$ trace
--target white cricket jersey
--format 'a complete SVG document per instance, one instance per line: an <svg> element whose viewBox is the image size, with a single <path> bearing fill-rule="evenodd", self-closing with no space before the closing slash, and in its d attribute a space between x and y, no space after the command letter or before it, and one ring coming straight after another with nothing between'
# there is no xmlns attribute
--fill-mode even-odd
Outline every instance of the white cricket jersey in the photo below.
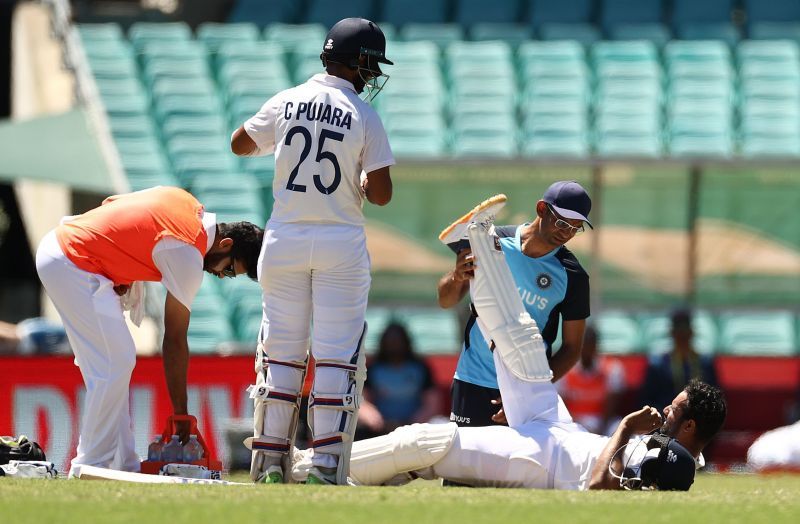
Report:
<svg viewBox="0 0 800 524"><path fill-rule="evenodd" d="M362 206L364 197L359 180L362 172L368 173L395 163L384 128L375 110L358 96L352 83L340 78L325 74L317 74L303 84L279 93L267 101L258 113L244 123L244 129L259 148L258 155L275 154L275 176L273 182L274 204L270 220L283 223L324 223L364 225Z"/></svg>

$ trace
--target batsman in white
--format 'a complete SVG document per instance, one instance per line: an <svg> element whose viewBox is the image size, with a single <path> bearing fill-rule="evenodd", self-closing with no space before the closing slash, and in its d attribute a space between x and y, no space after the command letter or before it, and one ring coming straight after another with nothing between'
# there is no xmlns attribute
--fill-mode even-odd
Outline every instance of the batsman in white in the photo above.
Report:
<svg viewBox="0 0 800 524"><path fill-rule="evenodd" d="M469 288L481 331L492 349L505 411L509 426L458 427L454 424L416 424L399 428L388 435L354 443L352 451L350 475L353 483L372 485L404 483L415 478L443 478L472 486L517 487L548 489L639 489L688 490L694 479L695 469L704 463L700 452L724 422L726 407L719 389L694 381L665 408L663 421L657 409L647 406L626 416L611 438L590 433L573 421L551 382L552 372L548 364L544 342L536 324L525 310L491 224L485 222L467 227L470 245L475 256L475 275ZM298 461L295 473L299 480L303 477L302 461Z"/></svg>
<svg viewBox="0 0 800 524"><path fill-rule="evenodd" d="M365 329L365 314L370 283L370 264L364 232L363 200L382 206L391 201L392 189L389 167L395 163L383 125L374 109L358 95L365 91L367 101L378 93L388 77L381 72L380 64L392 64L385 56L385 38L378 25L361 18L347 18L332 26L322 46L320 58L327 72L315 75L305 83L271 97L256 115L245 122L232 136L232 152L241 156L275 155L274 206L266 229L259 267L259 280L263 288L264 312L256 363L257 382L250 390L255 405L253 438L246 443L253 449L251 479L274 484L290 480L291 456L308 353L311 323L310 349L316 364L308 412L315 467L308 481L326 484L346 483L349 454L357 418L358 401L365 376L361 346Z"/></svg>
<svg viewBox="0 0 800 524"><path fill-rule="evenodd" d="M162 282L167 290L164 312L163 358L167 386L175 414L187 415L187 373L189 354L187 335L192 303L201 285L204 271L221 278L246 273L255 280L257 260L263 237L261 228L247 222L217 223L215 214L205 212L202 204L186 191L172 187L157 187L142 191L110 197L99 207L78 216L67 217L41 241L36 254L36 268L45 289L61 316L73 352L86 386L86 393L76 458L72 462L71 476L76 464L139 472L139 458L135 452L129 408L129 384L136 357L136 349L122 311L131 308L131 319L136 323L143 313L142 281ZM188 426L179 425L178 432L188 441Z"/></svg>

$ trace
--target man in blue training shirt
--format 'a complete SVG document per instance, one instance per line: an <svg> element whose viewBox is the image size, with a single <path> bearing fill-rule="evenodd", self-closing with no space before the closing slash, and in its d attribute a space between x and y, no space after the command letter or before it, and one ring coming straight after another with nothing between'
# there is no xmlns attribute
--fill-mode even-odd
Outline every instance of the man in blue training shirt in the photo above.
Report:
<svg viewBox="0 0 800 524"><path fill-rule="evenodd" d="M592 201L584 188L575 181L559 181L550 186L536 205L536 217L532 222L514 226L496 226L494 230L512 273L525 308L540 327L547 349L547 354L555 381L573 367L580 357L586 320L589 316L589 277L573 254L564 245L587 226L592 227L588 219ZM504 415L496 409L500 395L492 353L478 327L474 307L470 304L472 313L465 329L465 338L452 386L451 420L462 426L485 426L504 422ZM505 204L506 196L498 195L480 204L442 232L439 238L457 254L456 266L441 278L438 284L438 301L441 308L455 307L467 294L475 263L466 236L467 225L493 216ZM562 343L558 351L553 352L552 345L558 333L559 316L561 320Z"/></svg>

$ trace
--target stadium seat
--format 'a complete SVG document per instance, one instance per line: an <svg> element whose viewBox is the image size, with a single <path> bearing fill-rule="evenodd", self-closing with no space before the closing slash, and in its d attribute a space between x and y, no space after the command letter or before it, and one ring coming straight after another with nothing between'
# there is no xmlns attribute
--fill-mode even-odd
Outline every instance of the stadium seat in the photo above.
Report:
<svg viewBox="0 0 800 524"><path fill-rule="evenodd" d="M730 46L736 45L741 38L739 30L730 22L723 22L721 23L686 23L677 27L675 31L676 37L685 40L717 40L725 43Z"/></svg>
<svg viewBox="0 0 800 524"><path fill-rule="evenodd" d="M800 3L792 0L742 0L743 7L747 15L747 19L749 24L760 22L773 22L796 21L800 20Z"/></svg>
<svg viewBox="0 0 800 524"><path fill-rule="evenodd" d="M734 5L734 0L706 0L699 2L692 0L672 0L671 18L673 26L679 26L686 23L715 23L730 22Z"/></svg>
<svg viewBox="0 0 800 524"><path fill-rule="evenodd" d="M576 115L572 118L567 118L563 113L549 118L544 118L536 114L530 114L523 125L523 135L521 149L523 156L532 157L561 157L578 158L587 156L589 151L588 128L585 115Z"/></svg>
<svg viewBox="0 0 800 524"><path fill-rule="evenodd" d="M796 157L800 151L800 135L798 115L800 111L800 66L797 43L789 40L769 41L744 41L737 49L740 77L741 150L743 155L748 157L771 156Z"/></svg>
<svg viewBox="0 0 800 524"><path fill-rule="evenodd" d="M87 46L87 52L89 47L98 47L98 43L106 44L110 42L120 42L126 39L119 25L114 23L94 23L90 24L77 24L78 32L83 42L90 45Z"/></svg>
<svg viewBox="0 0 800 524"><path fill-rule="evenodd" d="M251 22L262 28L273 23L284 23L286 24L297 23L302 4L294 0L271 0L268 4L261 0L236 0L227 20L234 23L243 22Z"/></svg>
<svg viewBox="0 0 800 524"><path fill-rule="evenodd" d="M272 23L264 29L263 36L266 41L272 42L281 45L283 49L289 52L293 52L298 46L305 45L315 45L321 54L324 42L329 28L327 28L321 24L307 24L295 25L279 23Z"/></svg>
<svg viewBox="0 0 800 524"><path fill-rule="evenodd" d="M588 46L602 40L602 36L600 30L595 26L591 24L573 23L547 23L541 25L537 32L540 39L547 41L559 41L564 40L575 41L585 46Z"/></svg>
<svg viewBox="0 0 800 524"><path fill-rule="evenodd" d="M448 0L429 0L425 2L409 2L405 0L383 0L380 15L381 19L399 28L408 23L444 23L448 21Z"/></svg>
<svg viewBox="0 0 800 524"><path fill-rule="evenodd" d="M328 28L332 27L336 23L344 18L355 17L374 20L373 4L373 0L336 0L334 3L329 0L310 0L303 11L305 23L318 23Z"/></svg>
<svg viewBox="0 0 800 524"><path fill-rule="evenodd" d="M641 351L642 340L638 324L627 312L610 310L599 313L595 320L595 326L598 332L598 347L603 354L627 354Z"/></svg>
<svg viewBox="0 0 800 524"><path fill-rule="evenodd" d="M669 30L665 25L658 23L651 23L645 24L619 24L610 28L608 32L609 37L613 40L647 40L660 47L669 42L671 38L671 34Z"/></svg>
<svg viewBox="0 0 800 524"><path fill-rule="evenodd" d="M526 42L532 38L533 32L530 26L521 24L505 23L477 23L472 25L469 32L470 40L477 41L498 40L503 41L514 47L518 46Z"/></svg>
<svg viewBox="0 0 800 524"><path fill-rule="evenodd" d="M192 40L192 32L188 24L181 22L160 23L144 22L136 22L130 28L128 32L129 39L135 48L140 49L151 43L164 43L175 44L187 42Z"/></svg>
<svg viewBox="0 0 800 524"><path fill-rule="evenodd" d="M749 38L757 40L790 40L796 42L800 42L800 22L796 21L787 21L785 22L757 22L750 25L748 35Z"/></svg>
<svg viewBox="0 0 800 524"><path fill-rule="evenodd" d="M398 308L391 312L391 318L395 319L406 325L413 341L416 352L421 354L454 353L458 351L461 341L461 331L458 320L453 311L436 308ZM382 328L377 334L378 338L383 330Z"/></svg>
<svg viewBox="0 0 800 524"><path fill-rule="evenodd" d="M218 283L209 278L205 278L192 305L192 312L189 325L188 338L190 352L194 354L212 354L220 343L235 340L235 335L229 321L229 316L226 305L218 290Z"/></svg>
<svg viewBox="0 0 800 524"><path fill-rule="evenodd" d="M463 41L464 37L464 29L459 24L428 24L408 23L401 29L399 34L402 39L408 41L429 41L443 48L453 42Z"/></svg>
<svg viewBox="0 0 800 524"><path fill-rule="evenodd" d="M662 20L664 5L663 0L603 0L600 10L599 22L606 32L610 32L614 28L620 25L627 24L659 24Z"/></svg>
<svg viewBox="0 0 800 524"><path fill-rule="evenodd" d="M212 53L216 53L223 44L240 44L246 42L254 42L260 40L260 32L256 24L248 22L227 24L221 23L206 22L200 25L197 29L197 37Z"/></svg>
<svg viewBox="0 0 800 524"><path fill-rule="evenodd" d="M156 136L156 129L149 115L141 114L136 115L122 116L114 116L108 119L112 134L115 139L120 138L144 138Z"/></svg>
<svg viewBox="0 0 800 524"><path fill-rule="evenodd" d="M771 311L769 312L732 312L722 313L719 318L720 326L720 348L723 354L761 356L767 355L778 356L790 356L797 353L797 340L795 330L795 317L790 311Z"/></svg>
<svg viewBox="0 0 800 524"><path fill-rule="evenodd" d="M567 2L560 0L523 0L523 10L526 15L525 20L538 30L544 24L588 24L592 21L593 0L574 0Z"/></svg>
<svg viewBox="0 0 800 524"><path fill-rule="evenodd" d="M672 343L670 333L670 320L667 315L651 314L643 314L638 316L638 322L642 333L643 345L648 352L652 354L663 353L672 350ZM700 355L713 355L717 347L718 331L713 315L709 311L702 310L693 312L692 321L693 338L692 343L693 347Z"/></svg>
<svg viewBox="0 0 800 524"><path fill-rule="evenodd" d="M464 27L471 27L477 24L482 24L486 23L495 24L509 24L517 22L520 18L520 0L494 0L490 2L483 0L455 0L455 8L454 21Z"/></svg>

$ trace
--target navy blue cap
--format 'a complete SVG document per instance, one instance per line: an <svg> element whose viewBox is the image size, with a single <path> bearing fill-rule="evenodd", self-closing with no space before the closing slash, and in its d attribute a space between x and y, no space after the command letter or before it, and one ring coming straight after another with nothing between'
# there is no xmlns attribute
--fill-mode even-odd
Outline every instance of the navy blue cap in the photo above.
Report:
<svg viewBox="0 0 800 524"><path fill-rule="evenodd" d="M578 183L574 181L559 181L552 184L544 193L542 200L551 206L560 216L570 219L583 220L590 228L594 228L588 219L588 216L591 209L591 200L585 189Z"/></svg>

